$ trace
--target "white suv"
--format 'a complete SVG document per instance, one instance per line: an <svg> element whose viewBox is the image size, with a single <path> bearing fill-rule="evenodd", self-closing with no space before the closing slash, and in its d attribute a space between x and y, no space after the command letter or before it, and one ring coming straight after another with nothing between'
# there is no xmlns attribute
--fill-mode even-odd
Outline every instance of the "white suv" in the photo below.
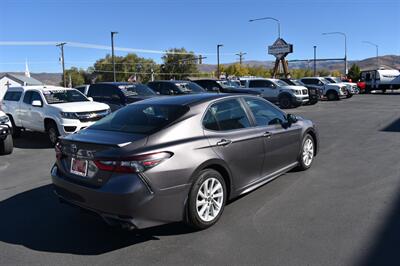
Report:
<svg viewBox="0 0 400 266"><path fill-rule="evenodd" d="M303 86L296 86L290 85L278 79L254 78L245 79L244 85L245 89L254 90L260 93L262 97L274 103L278 103L281 108L286 108L297 107L303 104L308 103L309 99L308 89Z"/></svg>
<svg viewBox="0 0 400 266"><path fill-rule="evenodd" d="M54 145L57 141L59 135L63 136L74 133L91 125L96 121L109 114L110 110L109 106L102 103L94 102L78 91L73 89L51 86L27 86L23 87L11 87L7 90L2 103L1 108L9 117L14 127L13 131L15 135L18 135L22 128L34 131L45 132L49 135L50 140Z"/></svg>

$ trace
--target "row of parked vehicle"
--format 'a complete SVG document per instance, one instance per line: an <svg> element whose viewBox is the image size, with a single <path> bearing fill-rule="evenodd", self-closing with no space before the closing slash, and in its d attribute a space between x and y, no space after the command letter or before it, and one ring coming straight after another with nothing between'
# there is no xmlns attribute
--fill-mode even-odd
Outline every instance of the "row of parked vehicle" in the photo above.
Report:
<svg viewBox="0 0 400 266"><path fill-rule="evenodd" d="M97 213L110 225L120 225L127 229L144 228L181 220L197 229L204 229L216 223L221 216L226 202L261 186L292 169L306 170L310 168L319 148L317 130L311 121L284 112L265 98L284 105L282 98L287 96L288 104L299 105L309 102L309 93L306 87L287 84L283 81L272 79L246 79L245 88L232 86L229 81L211 80L183 81L153 81L147 85L127 83L100 83L75 89L49 86L9 87L1 104L0 122L1 126L0 135L5 144L3 149L10 153L11 133L17 136L25 129L48 133L50 141L55 144L56 160L50 171L55 193L62 202ZM208 91L230 93L204 93Z"/></svg>
<svg viewBox="0 0 400 266"><path fill-rule="evenodd" d="M357 85L350 83L344 83L339 79L331 77L309 77L298 80L290 79L272 79L252 77L245 77L238 80L197 79L193 80L167 80L153 81L146 84L122 82L107 82L81 86L74 89L50 86L40 86L10 87L6 93L0 107L6 113L0 118L1 132L0 142L4 145L0 149L0 153L11 153L12 143L11 132L14 137L18 137L23 129L47 133L52 144L56 144L59 136L64 136L78 132L111 113L129 104L158 96L174 96L191 94L212 93L238 93L258 96L278 105L282 108L292 108L307 104L311 105L316 104L322 97L331 100L337 100L344 97L348 98L357 92Z"/></svg>

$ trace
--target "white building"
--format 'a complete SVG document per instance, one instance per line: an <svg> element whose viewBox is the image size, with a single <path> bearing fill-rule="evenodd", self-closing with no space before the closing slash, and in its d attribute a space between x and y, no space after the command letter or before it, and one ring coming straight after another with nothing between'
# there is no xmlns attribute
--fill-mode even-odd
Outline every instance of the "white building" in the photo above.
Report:
<svg viewBox="0 0 400 266"><path fill-rule="evenodd" d="M36 79L29 76L14 74L7 73L0 77L0 100L2 99L8 87L17 86L23 86L38 85L42 85L43 83Z"/></svg>

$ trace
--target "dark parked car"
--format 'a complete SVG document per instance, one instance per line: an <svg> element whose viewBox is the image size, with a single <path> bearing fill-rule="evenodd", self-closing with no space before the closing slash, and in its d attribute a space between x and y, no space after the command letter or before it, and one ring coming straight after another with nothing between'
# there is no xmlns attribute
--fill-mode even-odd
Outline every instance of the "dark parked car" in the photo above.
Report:
<svg viewBox="0 0 400 266"><path fill-rule="evenodd" d="M290 85L299 86L303 86L307 88L308 90L309 97L309 101L308 103L309 105L313 105L317 103L318 102L320 97L320 93L316 88L312 88L308 86L297 80L293 79L286 78L282 78L280 79Z"/></svg>
<svg viewBox="0 0 400 266"><path fill-rule="evenodd" d="M157 92L162 95L179 95L192 94L205 93L206 91L201 87L195 83L190 81L186 81L172 80L168 81L164 80L159 80L161 81L156 81L150 82L147 84L150 88L156 92Z"/></svg>
<svg viewBox="0 0 400 266"><path fill-rule="evenodd" d="M107 82L103 83L99 83L93 84L89 86L85 90L83 86L77 89L83 89L85 94L89 97L93 98L94 101L99 102L105 103L109 105L112 112L128 104L139 101L156 96L156 93L147 86L143 84L136 83L120 82Z"/></svg>
<svg viewBox="0 0 400 266"><path fill-rule="evenodd" d="M62 138L56 147L56 162L51 171L55 191L62 201L96 212L110 224L119 224L126 228L143 228L176 221L185 221L195 228L202 229L212 225L221 217L226 201L253 190L295 167L304 170L310 168L318 149L318 140L316 131L311 121L285 113L269 102L257 96L234 95L206 93L204 94L153 98L129 105L113 113L78 133Z"/></svg>
<svg viewBox="0 0 400 266"><path fill-rule="evenodd" d="M259 92L242 88L232 86L229 82L224 80L206 79L201 79L197 80L193 80L193 82L201 86L201 87L209 92L213 92L232 93L239 93L250 94L260 96L262 95Z"/></svg>
<svg viewBox="0 0 400 266"><path fill-rule="evenodd" d="M13 146L12 131L10 127L6 124L0 124L0 155L2 155L11 154L13 150Z"/></svg>

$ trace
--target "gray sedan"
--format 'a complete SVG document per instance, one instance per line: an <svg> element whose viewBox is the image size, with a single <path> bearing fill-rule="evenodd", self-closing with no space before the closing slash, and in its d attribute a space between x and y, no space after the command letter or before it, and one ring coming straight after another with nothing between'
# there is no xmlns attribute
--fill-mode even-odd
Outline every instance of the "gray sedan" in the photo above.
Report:
<svg viewBox="0 0 400 266"><path fill-rule="evenodd" d="M184 221L198 229L204 229L216 223L220 217L227 201L263 185L282 174L296 167L301 170L306 170L311 166L318 149L318 138L316 130L311 121L285 113L269 102L259 97L242 95L214 94L204 94L153 98L129 105L113 113L78 133L62 138L56 146L56 162L51 171L55 192L62 202L71 204L96 213L111 225L121 225L125 228L143 228L178 221Z"/></svg>

